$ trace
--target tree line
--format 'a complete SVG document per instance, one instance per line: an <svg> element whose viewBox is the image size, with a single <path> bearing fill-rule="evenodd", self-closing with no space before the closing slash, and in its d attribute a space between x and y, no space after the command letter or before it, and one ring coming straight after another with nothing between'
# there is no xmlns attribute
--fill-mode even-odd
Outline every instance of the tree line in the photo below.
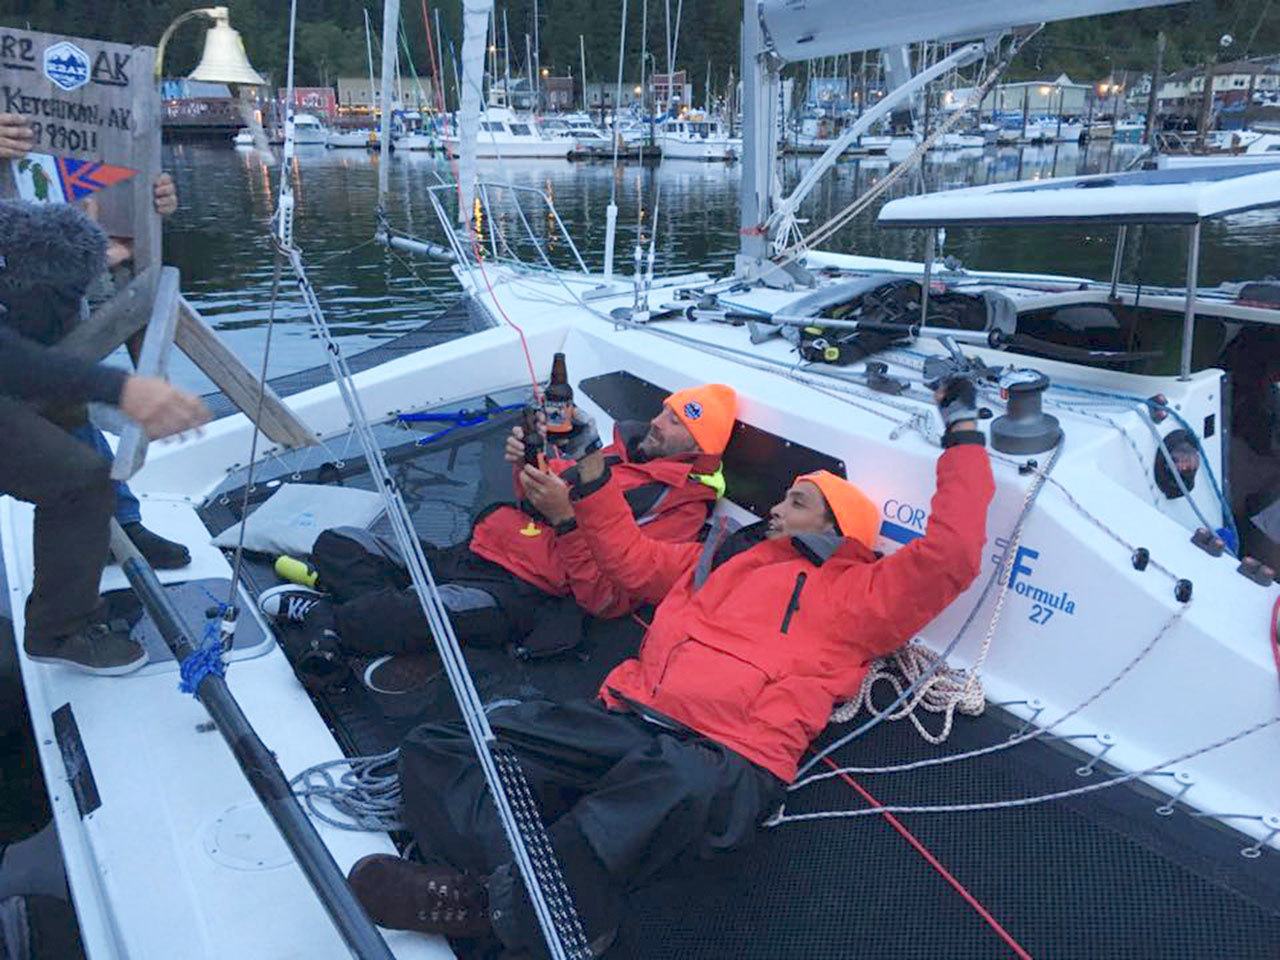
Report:
<svg viewBox="0 0 1280 960"><path fill-rule="evenodd" d="M1280 10L1270 17L1272 0L1193 0L1189 3L1051 24L1032 41L1008 73L1011 79L1054 77L1065 72L1078 81L1098 80L1119 71L1149 71L1158 30L1167 34L1166 71L1204 62L1209 57L1236 59L1280 51ZM553 75L580 77L580 35L589 80L613 82L617 77L622 0L538 0L536 24L534 0L496 0L499 71L509 35L512 74L526 75L526 34L538 65ZM667 70L668 14L682 9L675 66L686 70L700 103L709 73L713 96L725 93L731 75L738 75L738 47L742 0L686 0L682 3L629 0L624 66L627 85L637 81L643 52L646 72ZM134 43L154 44L172 19L204 0L0 0L0 24ZM366 10L376 36L381 33L382 5L378 0L300 0L296 74L298 85L334 85L338 76L365 76L368 70L364 26ZM433 33L438 9L447 87L452 88L450 57L461 49L461 0L402 0L401 67L403 76L431 76L426 28L429 21ZM287 48L288 0L227 0L233 26L241 32L251 63L278 84L284 83ZM164 71L178 77L193 69L202 50L203 30L194 24L179 29L170 44ZM841 73L861 68L860 55L838 65ZM1218 40L1229 33L1236 41L1224 51ZM379 69L379 40L374 36L374 64ZM803 77L803 64L787 68Z"/></svg>

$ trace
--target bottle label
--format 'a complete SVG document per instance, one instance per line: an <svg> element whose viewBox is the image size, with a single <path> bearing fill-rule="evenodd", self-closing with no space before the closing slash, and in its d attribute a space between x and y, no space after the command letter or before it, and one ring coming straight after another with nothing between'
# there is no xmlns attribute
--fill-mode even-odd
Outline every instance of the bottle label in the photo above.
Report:
<svg viewBox="0 0 1280 960"><path fill-rule="evenodd" d="M569 432L573 429L573 405L571 401L552 401L548 400L545 404L546 428L549 433L557 433L561 434Z"/></svg>

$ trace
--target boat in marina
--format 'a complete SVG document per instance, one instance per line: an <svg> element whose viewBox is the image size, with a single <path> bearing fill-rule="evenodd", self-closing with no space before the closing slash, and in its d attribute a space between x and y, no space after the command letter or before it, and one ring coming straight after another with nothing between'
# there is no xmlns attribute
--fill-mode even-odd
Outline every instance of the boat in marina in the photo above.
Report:
<svg viewBox="0 0 1280 960"><path fill-rule="evenodd" d="M251 132L248 128L240 128L232 138L232 142L235 147L254 147L254 138Z"/></svg>
<svg viewBox="0 0 1280 960"><path fill-rule="evenodd" d="M294 115L295 135L295 141L297 146L327 146L330 136L330 132L320 119L312 114L298 113ZM284 141L284 130L276 130L270 141L272 145L281 145Z"/></svg>
<svg viewBox="0 0 1280 960"><path fill-rule="evenodd" d="M707 114L691 112L676 118L664 119L655 125L656 141L661 148L664 159L710 162L729 162L738 158L742 143L741 138L729 136L722 121Z"/></svg>
<svg viewBox="0 0 1280 960"><path fill-rule="evenodd" d="M428 239L385 224L378 238L401 254L447 259L464 298L424 330L346 360L350 382L318 367L272 383L315 442L294 446L270 436L250 461L255 426L221 397L205 434L152 450L135 481L148 527L192 546L192 567L158 575L193 626L231 581L231 558L208 541L253 514L284 483L391 489L353 454L366 441L382 452L417 533L443 545L487 504L511 492L500 447L530 389L529 365L542 377L559 351L568 355L577 401L602 426L652 414L665 392L709 380L733 384L741 400L716 516L745 522L765 515L795 473L824 467L856 481L881 509L880 552L904 550L926 528L940 435L926 368L949 363L977 378L996 480L982 574L911 646L933 669L922 683L890 659L873 701L840 709L807 764L805 780L756 844L719 868L699 864L639 889L609 957L846 957L853 942L868 956L986 960L992 956L1261 957L1277 941L1280 705L1271 646L1278 586L1241 548L1250 516L1231 507L1241 416L1280 415L1263 382L1225 383L1222 364L1241 351L1258 355L1280 327L1274 284L1251 280L1203 287L1195 274L1202 241L1232 218L1280 207L1280 171L1209 166L1001 184L891 200L877 221L922 240L919 261L826 251L836 220L800 234L802 203L840 152L835 142L788 197L776 196L771 117L777 76L752 55L744 65L743 204L737 269L727 274L600 269L561 222L549 193L495 178L427 189L439 225ZM180 666L142 620L152 662L135 676L108 682L22 659L22 672L84 942L91 957L341 957L345 946L197 701L175 692ZM249 555L226 682L287 775L346 756L385 754L417 722L456 714L438 666L411 707L366 684L309 696L253 600L276 581L270 556ZM921 3L862 16L851 34L832 33L840 2L745 4L744 46L782 62L938 37L988 37L1025 18L1053 19L1144 5L1102 0L980 5ZM1084 230L1117 238L1111 278L972 268L947 256L942 230ZM527 663L499 651L466 651L482 697L591 696L603 672L634 648L642 628L628 620L596 623L578 657ZM1190 269L1181 288L1150 283L1125 268L1138 231L1183 231ZM31 577L31 509L0 500L0 540L15 632ZM338 865L403 848L404 834L341 829L318 817L315 827ZM978 701L900 713L934 675ZM451 956L444 940L385 931L388 950L402 958ZM486 155L486 135L517 136L511 114L484 113L475 154ZM974 42L937 63L939 73L1000 54ZM456 217L477 205L484 228L474 235ZM911 94L910 85L883 98L886 113ZM119 568L108 568L104 589L126 587ZM930 919L905 931L902 916Z"/></svg>
<svg viewBox="0 0 1280 960"><path fill-rule="evenodd" d="M326 146L332 149L368 149L373 132L370 128L355 128L351 129L331 129L327 135Z"/></svg>
<svg viewBox="0 0 1280 960"><path fill-rule="evenodd" d="M532 117L519 117L507 107L489 106L481 117L476 157L491 159L567 158L573 148L573 141L546 136ZM442 137L442 144L449 157L457 157L460 152L460 140L455 134Z"/></svg>

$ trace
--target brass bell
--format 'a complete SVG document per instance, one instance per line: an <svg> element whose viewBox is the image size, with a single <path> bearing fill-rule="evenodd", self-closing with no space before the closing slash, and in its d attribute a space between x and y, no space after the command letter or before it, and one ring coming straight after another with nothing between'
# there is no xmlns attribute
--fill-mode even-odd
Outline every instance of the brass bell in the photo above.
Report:
<svg viewBox="0 0 1280 960"><path fill-rule="evenodd" d="M266 82L250 64L239 32L230 26L228 8L221 6L199 11L215 23L207 32L202 57L196 68L189 75L190 79L209 82L255 86L265 86Z"/></svg>

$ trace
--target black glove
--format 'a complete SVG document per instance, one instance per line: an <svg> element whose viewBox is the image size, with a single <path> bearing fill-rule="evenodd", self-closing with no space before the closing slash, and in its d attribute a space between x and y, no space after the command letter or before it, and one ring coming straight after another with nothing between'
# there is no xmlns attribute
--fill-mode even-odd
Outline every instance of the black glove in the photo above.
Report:
<svg viewBox="0 0 1280 960"><path fill-rule="evenodd" d="M573 427L568 433L561 435L554 435L549 438L556 446L563 458L576 461L601 448L602 444L594 419L575 405L572 421Z"/></svg>
<svg viewBox="0 0 1280 960"><path fill-rule="evenodd" d="M940 388L942 392L937 402L943 421L949 430L957 422L978 419L976 384L969 376L955 376L942 381Z"/></svg>

